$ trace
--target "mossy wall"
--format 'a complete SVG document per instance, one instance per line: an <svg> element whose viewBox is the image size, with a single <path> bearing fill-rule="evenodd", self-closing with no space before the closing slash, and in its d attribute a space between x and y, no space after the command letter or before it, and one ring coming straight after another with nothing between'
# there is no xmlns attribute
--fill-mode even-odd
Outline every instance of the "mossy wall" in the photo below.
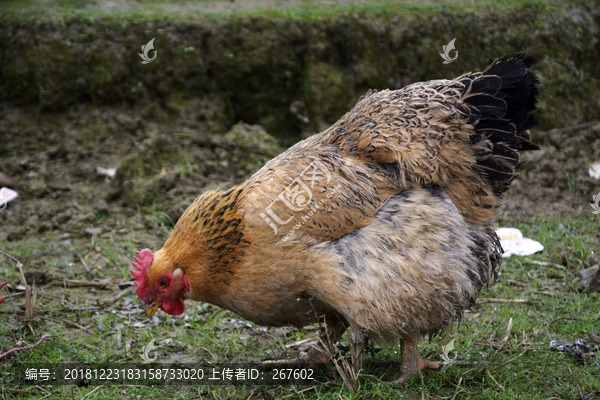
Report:
<svg viewBox="0 0 600 400"><path fill-rule="evenodd" d="M45 111L61 110L82 102L94 105L137 105L158 104L161 108L175 109L193 100L197 119L207 122L213 131L223 131L239 120L264 126L270 133L280 137L297 137L300 133L319 131L335 121L369 88L399 88L415 81L454 77L464 72L480 70L496 57L518 51L530 52L542 62L536 70L543 84L538 116L544 130L598 119L600 107L600 5L591 2L553 7L531 6L491 7L477 10L386 12L341 12L330 17L312 17L294 18L288 15L223 17L186 21L105 17L101 19L48 17L21 18L14 16L0 16L0 100L13 104L40 104ZM444 65L439 54L443 45L456 37L458 60ZM137 54L153 36L157 57L151 64L143 64Z"/></svg>

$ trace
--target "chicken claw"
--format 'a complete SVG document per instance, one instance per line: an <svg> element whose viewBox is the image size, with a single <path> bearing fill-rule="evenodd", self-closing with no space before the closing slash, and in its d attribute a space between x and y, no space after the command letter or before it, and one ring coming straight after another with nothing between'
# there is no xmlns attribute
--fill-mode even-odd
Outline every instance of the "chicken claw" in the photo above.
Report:
<svg viewBox="0 0 600 400"><path fill-rule="evenodd" d="M439 363L425 360L420 357L417 345L415 339L405 339L407 338L401 340L401 370L399 374L395 376L395 380L391 383L403 383L409 380L413 376L415 372L422 372L423 370L430 369L436 370L440 368Z"/></svg>

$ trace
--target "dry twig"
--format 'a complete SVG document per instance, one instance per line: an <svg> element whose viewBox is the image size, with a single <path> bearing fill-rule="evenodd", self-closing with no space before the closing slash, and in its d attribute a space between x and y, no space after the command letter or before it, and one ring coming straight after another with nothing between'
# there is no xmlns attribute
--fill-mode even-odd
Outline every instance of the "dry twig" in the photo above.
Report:
<svg viewBox="0 0 600 400"><path fill-rule="evenodd" d="M504 390L504 386L498 383L494 377L491 374L489 370L490 369L486 369L486 371L488 375L497 386L499 388L503 390Z"/></svg>
<svg viewBox="0 0 600 400"><path fill-rule="evenodd" d="M84 399L99 389L103 387L104 386L99 386L93 390L89 392L84 396L81 399L83 400Z"/></svg>
<svg viewBox="0 0 600 400"><path fill-rule="evenodd" d="M116 325L117 336L116 340L117 344L117 347L120 348L122 343L122 332L121 330L123 325L119 323L119 324Z"/></svg>
<svg viewBox="0 0 600 400"><path fill-rule="evenodd" d="M320 345L318 349L326 354L329 359L333 362L335 367L342 379L346 387L354 394L358 392L358 378L360 374L362 362L362 352L358 343L353 334L349 334L349 338L351 353L350 362L348 362L347 357L342 356L338 356L339 350L336 345L332 342L330 333L329 332L329 326L325 324L325 336L327 340L326 344L321 337L319 339Z"/></svg>
<svg viewBox="0 0 600 400"><path fill-rule="evenodd" d="M563 266L555 263L546 262L533 260L525 260L526 263L534 264L544 266L551 266L562 270L566 270L566 267Z"/></svg>
<svg viewBox="0 0 600 400"><path fill-rule="evenodd" d="M459 381L457 385L456 390L452 398L450 399L453 400L454 400L459 392L460 385L463 379L461 376L459 379Z"/></svg>
<svg viewBox="0 0 600 400"><path fill-rule="evenodd" d="M119 293L118 294L103 301L103 305L107 307L114 305L118 301L134 291L135 287L134 286L130 286Z"/></svg>
<svg viewBox="0 0 600 400"><path fill-rule="evenodd" d="M345 385L353 394L357 392L358 388L357 381L358 373L354 370L353 365L350 365L344 356L336 357L337 350L338 350L335 344L328 343L324 343L322 339L319 339L321 344L320 348L334 364L337 370Z"/></svg>
<svg viewBox="0 0 600 400"><path fill-rule="evenodd" d="M26 310L25 314L27 319L29 320L33 319L33 317L35 306L35 293L32 299L31 294L31 289L28 285L24 274L23 267L22 263L18 260L12 256L0 250L0 254L1 254L15 262L17 267L20 272L22 282L25 288L25 295L26 297L25 302L26 306ZM28 325L31 331L33 332L33 328Z"/></svg>
<svg viewBox="0 0 600 400"><path fill-rule="evenodd" d="M504 366L513 361L519 358L526 352L531 348L527 347L518 355L504 362L498 366L500 368L504 367Z"/></svg>
<svg viewBox="0 0 600 400"><path fill-rule="evenodd" d="M504 337L502 341L505 342L509 340L512 329L512 325L513 321L512 317L511 317L508 324L506 336Z"/></svg>
<svg viewBox="0 0 600 400"><path fill-rule="evenodd" d="M558 321L563 320L579 320L579 318L569 317L560 317L550 322L548 325L551 325Z"/></svg>
<svg viewBox="0 0 600 400"><path fill-rule="evenodd" d="M478 303L536 303L536 301L535 300L525 299L513 299L493 298L482 298L477 300Z"/></svg>
<svg viewBox="0 0 600 400"><path fill-rule="evenodd" d="M79 287L96 287L101 289L105 289L108 286L112 284L113 283L107 282L82 281L75 280L71 280L66 279L58 282L59 285L63 285L68 288Z"/></svg>
<svg viewBox="0 0 600 400"><path fill-rule="evenodd" d="M63 323L71 326L85 331L89 331L89 329L92 325L85 327L73 322L63 319L57 319L44 316L46 317L40 317L43 319L55 322L56 323Z"/></svg>

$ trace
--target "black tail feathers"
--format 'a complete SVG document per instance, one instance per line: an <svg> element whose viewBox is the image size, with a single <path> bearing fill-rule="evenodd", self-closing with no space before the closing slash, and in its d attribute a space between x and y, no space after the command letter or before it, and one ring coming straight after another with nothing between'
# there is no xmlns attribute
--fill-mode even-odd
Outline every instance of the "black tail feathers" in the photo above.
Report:
<svg viewBox="0 0 600 400"><path fill-rule="evenodd" d="M496 195L501 195L507 191L513 181L518 175L517 170L521 164L519 151L540 149L532 144L529 131L540 124L529 114L536 110L536 99L539 94L539 81L529 69L538 63L536 59L521 53L510 56L505 56L495 61L484 72L466 75L458 79L465 85L465 91L462 99L470 108L469 122L475 126L475 134L470 138L478 160L477 167L479 171L490 183Z"/></svg>

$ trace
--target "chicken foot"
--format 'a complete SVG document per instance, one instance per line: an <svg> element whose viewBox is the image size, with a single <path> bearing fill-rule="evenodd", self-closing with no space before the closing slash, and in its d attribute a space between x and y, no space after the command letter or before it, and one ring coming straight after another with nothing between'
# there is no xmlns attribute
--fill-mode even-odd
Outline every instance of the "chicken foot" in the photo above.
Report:
<svg viewBox="0 0 600 400"><path fill-rule="evenodd" d="M402 383L407 381L413 376L415 372L420 372L427 369L431 369L436 370L440 368L439 363L425 360L420 357L417 344L415 340L411 338L403 338L401 341L401 363L400 372L395 378L394 383Z"/></svg>

